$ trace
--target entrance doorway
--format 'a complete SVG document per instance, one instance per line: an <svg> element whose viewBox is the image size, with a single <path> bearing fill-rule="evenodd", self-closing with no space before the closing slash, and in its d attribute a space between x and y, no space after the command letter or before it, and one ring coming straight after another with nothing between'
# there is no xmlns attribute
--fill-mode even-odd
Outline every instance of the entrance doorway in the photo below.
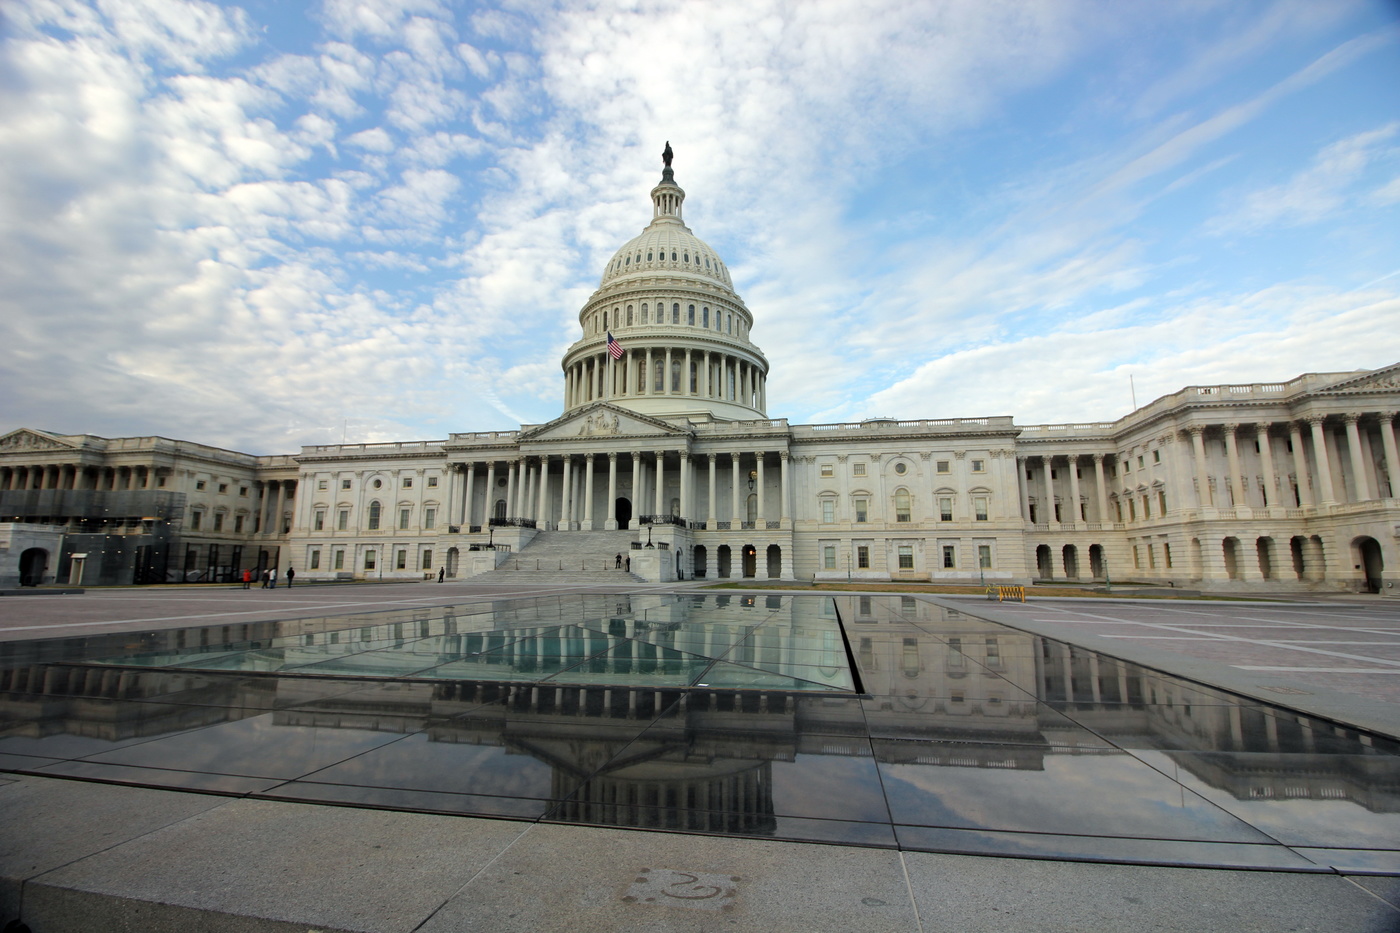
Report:
<svg viewBox="0 0 1400 933"><path fill-rule="evenodd" d="M752 545L745 545L742 551L742 575L746 578L752 578L756 576L756 548Z"/></svg>
<svg viewBox="0 0 1400 933"><path fill-rule="evenodd" d="M1380 546L1376 539L1368 536L1359 538L1355 542L1358 548L1361 566L1365 577L1366 591L1370 593L1380 593L1382 585L1383 565L1383 558Z"/></svg>
<svg viewBox="0 0 1400 933"><path fill-rule="evenodd" d="M41 584L47 569L48 553L42 548L30 548L23 551L20 557L20 564L21 586L29 586L34 587Z"/></svg>
<svg viewBox="0 0 1400 933"><path fill-rule="evenodd" d="M618 498L615 502L615 518L618 529L625 529L630 527L630 522L632 515L632 507L629 499L625 498Z"/></svg>

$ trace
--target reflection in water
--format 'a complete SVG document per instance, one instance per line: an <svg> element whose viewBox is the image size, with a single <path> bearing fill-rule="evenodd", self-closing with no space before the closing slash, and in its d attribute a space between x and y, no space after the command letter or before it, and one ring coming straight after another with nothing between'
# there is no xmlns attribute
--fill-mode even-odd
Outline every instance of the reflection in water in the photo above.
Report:
<svg viewBox="0 0 1400 933"><path fill-rule="evenodd" d="M261 716L290 743L331 730L411 735L439 752L409 760L407 746L366 740L362 752L314 773L267 774L300 779L268 793L326 800L326 786L341 786L339 799L374 805L495 813L493 795L538 798L537 816L579 823L800 838L814 837L792 820L888 822L1005 831L1065 831L1030 807L1038 797L1067 814L1085 800L1084 835L1270 844L1309 801L1332 808L1327 822L1344 828L1348 845L1389 849L1400 836L1400 762L1394 742L1015 630L911 597L725 597L555 598L476 606L0 646L0 763L37 773L74 758L149 768L168 742L171 769L220 724ZM838 611L866 693L858 697L828 672L846 670ZM514 791L508 775L524 763L547 770L548 780ZM1293 845L1332 845L1324 830L1298 830ZM1287 800L1288 813L1256 805Z"/></svg>

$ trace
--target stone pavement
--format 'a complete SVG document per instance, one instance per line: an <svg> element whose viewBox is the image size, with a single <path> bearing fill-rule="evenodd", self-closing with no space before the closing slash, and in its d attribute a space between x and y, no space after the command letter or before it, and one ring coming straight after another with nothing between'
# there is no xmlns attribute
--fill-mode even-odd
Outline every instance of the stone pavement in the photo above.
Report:
<svg viewBox="0 0 1400 933"><path fill-rule="evenodd" d="M521 821L324 805L49 778L30 774L0 774L0 923L20 915L34 933L86 930L335 931L769 930L776 931L1118 931L1400 931L1400 874L1377 872L1232 870L1010 858ZM1395 728L1396 709L1387 696L1348 694L1345 686L1307 682L1308 672L1257 669L1302 667L1294 642L1333 653L1314 666L1384 668L1395 613L1365 605L1323 613L1258 605L1039 601L1015 607L953 599L960 609L1143 663L1288 702L1325 707L1313 712L1343 723L1359 719ZM177 589L92 592L82 597L0 600L0 639L151 629L452 604L523 596L517 591L413 584L251 592ZM1271 628L1247 635L1226 627L1235 614ZM1319 641L1375 641L1374 645L1319 645ZM1394 789L1375 805L1393 811ZM1276 684L1308 693L1270 693Z"/></svg>

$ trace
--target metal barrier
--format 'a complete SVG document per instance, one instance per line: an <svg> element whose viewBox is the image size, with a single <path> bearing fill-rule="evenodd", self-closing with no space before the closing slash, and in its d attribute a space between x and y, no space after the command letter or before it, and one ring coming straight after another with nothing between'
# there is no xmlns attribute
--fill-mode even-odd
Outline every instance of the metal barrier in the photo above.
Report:
<svg viewBox="0 0 1400 933"><path fill-rule="evenodd" d="M1018 585L1013 586L1003 585L988 585L986 589L986 596L988 600L995 600L999 602L1007 600L1025 602L1025 587Z"/></svg>

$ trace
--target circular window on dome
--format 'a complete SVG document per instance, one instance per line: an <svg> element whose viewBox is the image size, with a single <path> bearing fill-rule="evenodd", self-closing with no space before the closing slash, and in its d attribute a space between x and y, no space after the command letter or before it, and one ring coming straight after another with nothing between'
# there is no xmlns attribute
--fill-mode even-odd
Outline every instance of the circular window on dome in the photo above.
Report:
<svg viewBox="0 0 1400 933"><path fill-rule="evenodd" d="M902 462L895 462L894 469L897 474L902 475L907 472L907 463L900 461Z"/></svg>
<svg viewBox="0 0 1400 933"><path fill-rule="evenodd" d="M373 488L378 489L382 487L382 480L376 479L372 482Z"/></svg>

